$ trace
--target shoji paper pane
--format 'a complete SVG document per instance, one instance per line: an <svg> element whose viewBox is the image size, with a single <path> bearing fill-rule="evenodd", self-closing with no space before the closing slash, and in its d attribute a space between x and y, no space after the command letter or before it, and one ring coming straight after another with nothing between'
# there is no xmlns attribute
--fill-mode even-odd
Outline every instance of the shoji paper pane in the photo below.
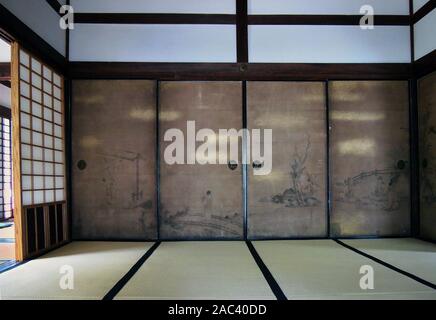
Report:
<svg viewBox="0 0 436 320"><path fill-rule="evenodd" d="M409 15L409 0L308 0L248 0L248 13L253 14L336 14L359 15L361 6L369 5L373 7L375 14L384 15ZM91 2L95 1L87 1Z"/></svg>
<svg viewBox="0 0 436 320"><path fill-rule="evenodd" d="M293 25L289 26L277 25L254 25L248 27L249 41L249 56L250 62L259 63L264 62L269 63L410 63L410 51L409 26L378 26L373 30L363 30L358 26L325 26Z"/></svg>
<svg viewBox="0 0 436 320"><path fill-rule="evenodd" d="M30 101L27 99L23 97L21 97L20 102L21 109L22 111L30 113Z"/></svg>
<svg viewBox="0 0 436 320"><path fill-rule="evenodd" d="M42 87L42 80L40 75L36 73L32 72L32 85L36 87L37 88L41 89Z"/></svg>
<svg viewBox="0 0 436 320"><path fill-rule="evenodd" d="M24 191L22 194L22 203L25 207L27 205L31 205L32 203L32 192L28 191Z"/></svg>
<svg viewBox="0 0 436 320"><path fill-rule="evenodd" d="M20 55L20 92L21 158L22 203L24 206L65 201L65 179L64 162L65 157L63 149L64 135L62 85L62 77L45 64L21 50Z"/></svg>
<svg viewBox="0 0 436 320"><path fill-rule="evenodd" d="M29 55L23 51L21 49L20 54L20 63L23 65L28 67L29 65Z"/></svg>
<svg viewBox="0 0 436 320"><path fill-rule="evenodd" d="M131 61L140 62L236 62L236 25L162 25L153 24L149 25L89 24L77 24L70 37L71 49L70 57L71 61L120 61L127 62Z"/></svg>
<svg viewBox="0 0 436 320"><path fill-rule="evenodd" d="M0 220L7 219L11 218L13 216L12 207L12 182L11 175L12 177L11 164L11 145L10 140L11 136L10 115L5 114L0 117Z"/></svg>

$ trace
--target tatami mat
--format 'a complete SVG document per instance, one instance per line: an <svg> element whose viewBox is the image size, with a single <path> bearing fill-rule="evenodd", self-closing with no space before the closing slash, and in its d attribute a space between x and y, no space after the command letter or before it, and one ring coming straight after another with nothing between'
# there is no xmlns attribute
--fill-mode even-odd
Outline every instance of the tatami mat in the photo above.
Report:
<svg viewBox="0 0 436 320"><path fill-rule="evenodd" d="M115 299L275 299L275 297L244 242L222 241L224 242L163 242L120 292Z"/></svg>
<svg viewBox="0 0 436 320"><path fill-rule="evenodd" d="M436 291L413 280L343 247L331 240L296 240L292 241L261 241L253 242L256 249L266 265L286 295L288 299L436 299ZM362 265L369 265L373 267L374 273L374 290L361 290L359 283L362 276L359 272Z"/></svg>
<svg viewBox="0 0 436 320"><path fill-rule="evenodd" d="M288 299L436 299L435 290L346 248L331 240L293 240L289 241L254 241L253 245ZM257 264L243 241L210 242L163 242L118 293L115 299L276 299ZM124 242L74 242L37 259L0 274L0 298L5 299L102 299L151 247L154 243ZM343 240L347 244L403 270L431 282L436 282L436 245L413 239L378 239L374 240ZM358 284L362 276L359 272L362 265L372 266L374 270L374 290L362 290ZM61 290L60 282L64 276L61 272L64 266L73 268L74 290Z"/></svg>
<svg viewBox="0 0 436 320"><path fill-rule="evenodd" d="M40 258L31 261L6 272L0 274L0 292L2 299L101 299L130 269L147 250L154 244L152 243L120 242L74 242L52 252ZM61 271L63 266L72 267L74 272L74 290L61 290L60 283L63 275Z"/></svg>
<svg viewBox="0 0 436 320"><path fill-rule="evenodd" d="M436 285L436 244L410 238L396 239L343 240L341 241L357 249L397 267L402 270L415 275Z"/></svg>

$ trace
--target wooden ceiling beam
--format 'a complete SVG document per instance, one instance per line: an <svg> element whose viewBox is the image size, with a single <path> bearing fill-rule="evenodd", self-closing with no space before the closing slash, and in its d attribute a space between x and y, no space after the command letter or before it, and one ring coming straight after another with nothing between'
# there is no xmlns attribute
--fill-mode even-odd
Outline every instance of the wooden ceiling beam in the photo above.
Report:
<svg viewBox="0 0 436 320"><path fill-rule="evenodd" d="M333 80L378 80L409 79L413 77L412 64L408 63L309 63L165 63L119 62L70 62L68 76L73 79L145 79L168 80L232 80L236 81L247 80L325 80L329 79Z"/></svg>
<svg viewBox="0 0 436 320"><path fill-rule="evenodd" d="M100 24L236 24L236 16L231 14L182 14L138 13L75 13L74 20L75 23Z"/></svg>
<svg viewBox="0 0 436 320"><path fill-rule="evenodd" d="M142 13L75 13L75 23L98 24L231 24L239 26L245 25L359 25L362 15L247 15L246 7L243 4L245 0L240 0L238 7L238 11L236 15L232 14L168 14L156 13L152 14ZM410 15L374 15L374 25L380 25L405 26L410 25Z"/></svg>

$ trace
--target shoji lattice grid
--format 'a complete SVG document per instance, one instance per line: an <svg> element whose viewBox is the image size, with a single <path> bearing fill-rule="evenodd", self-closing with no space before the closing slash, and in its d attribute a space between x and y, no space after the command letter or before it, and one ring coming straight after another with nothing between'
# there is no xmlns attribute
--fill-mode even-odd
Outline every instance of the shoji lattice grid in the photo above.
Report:
<svg viewBox="0 0 436 320"><path fill-rule="evenodd" d="M5 117L0 117L0 221L9 219L13 217L13 207L12 188L11 145L11 120Z"/></svg>
<svg viewBox="0 0 436 320"><path fill-rule="evenodd" d="M20 117L21 165L22 205L25 206L65 201L65 170L63 116L63 79L50 68L20 49L20 64L19 68L20 82Z"/></svg>

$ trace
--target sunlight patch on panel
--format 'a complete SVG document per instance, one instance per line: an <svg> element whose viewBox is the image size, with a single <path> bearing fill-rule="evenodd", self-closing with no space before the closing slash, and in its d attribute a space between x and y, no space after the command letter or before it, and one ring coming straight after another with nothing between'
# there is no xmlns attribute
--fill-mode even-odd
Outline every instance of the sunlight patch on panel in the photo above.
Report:
<svg viewBox="0 0 436 320"><path fill-rule="evenodd" d="M384 113L378 112L364 112L342 111L338 111L336 110L331 112L331 119L333 120L350 121L377 121L384 120L386 116Z"/></svg>
<svg viewBox="0 0 436 320"><path fill-rule="evenodd" d="M160 111L159 114L159 120L162 121L173 121L177 120L181 117L181 113L177 111Z"/></svg>
<svg viewBox="0 0 436 320"><path fill-rule="evenodd" d="M268 113L262 118L257 118L254 122L255 125L264 127L265 126L269 126L287 128L298 128L303 127L307 124L308 118L302 115L286 115L278 113Z"/></svg>
<svg viewBox="0 0 436 320"><path fill-rule="evenodd" d="M80 141L80 146L84 147L85 148L94 148L98 146L101 143L98 138L97 138L93 136L84 136Z"/></svg>
<svg viewBox="0 0 436 320"><path fill-rule="evenodd" d="M339 152L342 154L362 156L373 156L374 154L375 144L374 140L370 139L349 139L351 140L346 140L338 143Z"/></svg>
<svg viewBox="0 0 436 320"><path fill-rule="evenodd" d="M77 103L86 104L92 106L96 106L104 102L104 96L100 95L87 95L89 96L85 96L77 97Z"/></svg>
<svg viewBox="0 0 436 320"><path fill-rule="evenodd" d="M129 111L128 116L129 119L138 120L147 122L155 119L155 111L148 109L149 110L145 110L138 108L134 108Z"/></svg>

